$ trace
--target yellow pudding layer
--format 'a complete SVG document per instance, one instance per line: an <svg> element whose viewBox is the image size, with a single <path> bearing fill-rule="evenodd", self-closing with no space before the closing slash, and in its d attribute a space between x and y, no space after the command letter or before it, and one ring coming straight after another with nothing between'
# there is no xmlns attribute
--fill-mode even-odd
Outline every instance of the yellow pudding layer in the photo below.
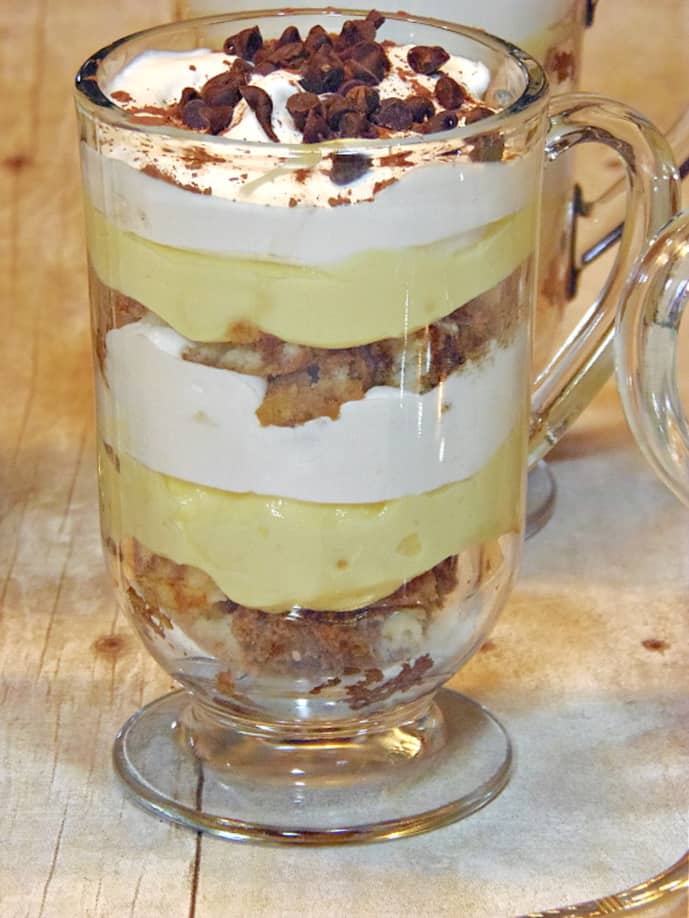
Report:
<svg viewBox="0 0 689 918"><path fill-rule="evenodd" d="M99 458L103 526L105 534L117 542L132 536L152 552L205 571L228 597L244 606L280 613L297 606L320 610L349 610L365 606L394 592L405 581L423 573L447 557L520 528L526 449L526 423L518 425L478 473L467 479L427 493L374 504L342 505L308 503L284 498L226 492L185 482L153 471L123 453L119 458L119 472L104 449Z"/></svg>
<svg viewBox="0 0 689 918"><path fill-rule="evenodd" d="M188 339L205 342L232 340L232 328L239 323L251 323L261 330L293 343L328 348L345 348L388 338L399 338L449 314L464 303L498 284L534 253L537 221L532 206L486 226L481 235L461 236L425 246L380 250L369 250L327 266L311 266L224 256L163 246L117 228L93 208L87 207L88 244L92 265L101 282L146 306Z"/></svg>

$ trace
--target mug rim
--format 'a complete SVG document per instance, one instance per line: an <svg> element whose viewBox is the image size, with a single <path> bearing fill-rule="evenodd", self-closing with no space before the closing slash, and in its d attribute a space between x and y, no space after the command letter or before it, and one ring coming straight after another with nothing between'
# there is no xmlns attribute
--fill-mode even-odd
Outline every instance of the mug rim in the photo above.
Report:
<svg viewBox="0 0 689 918"><path fill-rule="evenodd" d="M436 133L373 139L359 138L332 140L314 144L243 140L219 135L202 135L169 125L142 124L134 116L108 98L99 85L98 73L101 66L113 52L125 45L150 36L172 34L176 31L202 25L209 26L255 18L259 26L261 20L282 17L286 18L321 14L325 16L357 17L366 15L367 10L348 7L319 6L309 7L269 8L220 14L170 22L126 35L103 47L87 58L76 73L74 87L78 110L112 126L158 137L212 145L219 149L283 153L287 156L325 148L334 149L360 148L372 152L391 148L413 149L428 143L461 141L496 130L503 131L548 97L549 82L540 63L527 52L510 42L483 30L435 18L402 12L386 13L385 19L412 23L463 36L511 59L523 73L525 84L520 96L505 108L476 123Z"/></svg>

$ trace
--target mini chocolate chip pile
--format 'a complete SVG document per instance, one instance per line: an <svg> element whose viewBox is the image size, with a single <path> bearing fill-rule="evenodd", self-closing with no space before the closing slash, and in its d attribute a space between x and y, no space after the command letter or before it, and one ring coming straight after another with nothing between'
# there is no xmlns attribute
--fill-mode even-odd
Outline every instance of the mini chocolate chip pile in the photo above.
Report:
<svg viewBox="0 0 689 918"><path fill-rule="evenodd" d="M320 25L314 25L304 38L294 25L286 27L279 38L265 41L258 26L244 29L224 40L223 51L235 60L225 61L227 70L214 76L198 89L187 86L166 114L173 122L202 133L219 134L231 127L237 105L243 100L253 112L267 139L280 142L274 123L273 97L256 82L280 70L296 78L293 83L294 90L287 100L286 109L304 144L313 144L339 139L374 139L409 133L428 134L450 130L459 124L472 123L492 115L494 110L474 99L467 88L441 69L452 57L439 46L414 46L401 59L393 42L376 40L377 32L386 19L374 9L362 20L346 20L339 34L329 33ZM382 86L390 76L399 78L387 97ZM356 171L356 162L347 167L349 180ZM400 88L413 90L400 97ZM418 77L433 77L431 83Z"/></svg>

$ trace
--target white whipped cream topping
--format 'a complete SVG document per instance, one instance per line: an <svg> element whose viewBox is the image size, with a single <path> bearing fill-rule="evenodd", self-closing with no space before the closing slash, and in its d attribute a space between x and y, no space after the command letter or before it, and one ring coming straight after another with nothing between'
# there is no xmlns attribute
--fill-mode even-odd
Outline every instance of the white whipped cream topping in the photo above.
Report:
<svg viewBox="0 0 689 918"><path fill-rule="evenodd" d="M471 476L487 462L525 412L528 357L527 336L525 330L508 349L493 345L485 359L468 365L430 392L420 395L389 387L374 387L363 400L343 404L339 419L319 418L294 428L262 427L255 415L267 386L263 379L185 361L179 356L188 342L171 329L142 321L107 333L106 387L99 377L99 414L103 438L115 449L129 454L149 468L190 482L240 493L251 492L325 503L369 503L422 493Z"/></svg>
<svg viewBox="0 0 689 918"><path fill-rule="evenodd" d="M116 102L127 111L148 106L166 107L177 103L185 86L200 90L209 79L228 70L237 57L208 49L196 49L189 51L147 51L139 55L120 71L104 89L112 99L114 93L125 93L131 98L130 102ZM287 99L300 90L301 74L279 70L270 74L252 76L251 85L262 89L271 97L273 104L273 128L281 143L302 143L302 134L297 129L287 109ZM376 88L382 99L393 97L402 99L417 92L418 85L432 92L439 77L414 73L407 62L407 55L414 45L386 48L391 67L389 73ZM485 64L453 56L439 70L465 86L473 97L480 99L488 87L491 74ZM241 100L236 106L231 124L221 135L230 139L244 141L270 142L255 115L245 101Z"/></svg>

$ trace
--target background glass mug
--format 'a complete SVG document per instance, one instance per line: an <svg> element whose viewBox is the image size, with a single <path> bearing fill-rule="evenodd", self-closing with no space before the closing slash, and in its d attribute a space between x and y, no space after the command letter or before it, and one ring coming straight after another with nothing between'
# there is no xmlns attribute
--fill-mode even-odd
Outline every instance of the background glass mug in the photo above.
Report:
<svg viewBox="0 0 689 918"><path fill-rule="evenodd" d="M117 42L87 60L77 78L93 319L99 438L99 476L104 544L120 602L153 656L184 688L136 713L117 737L117 771L140 803L162 816L224 836L310 843L397 837L457 819L495 797L510 776L510 743L501 726L477 704L441 687L483 642L509 592L520 554L526 462L551 436L552 405L568 410L588 396L578 381L608 332L622 284L644 242L676 207L677 182L660 135L616 103L580 96L549 101L543 71L533 58L481 32L400 15L390 16L377 34L401 45L439 46L467 60L481 103L462 102L458 114L426 131L291 145L264 140L266 115L252 142L177 128L160 105L175 105L183 86L207 80L201 57L186 58L174 86L134 111L125 66L144 51L213 48L258 22L265 39L277 39L290 24L305 36L319 22L336 34L350 16L325 10L305 13L237 15L160 27ZM530 337L542 163L592 139L622 155L629 172L631 209L616 270L601 303L602 321L585 325L565 356L542 377L529 422ZM366 111L380 121L384 102L358 86ZM326 69L344 80L342 63L329 57ZM338 94L322 97L330 120ZM434 90L436 76L414 76Z"/></svg>

